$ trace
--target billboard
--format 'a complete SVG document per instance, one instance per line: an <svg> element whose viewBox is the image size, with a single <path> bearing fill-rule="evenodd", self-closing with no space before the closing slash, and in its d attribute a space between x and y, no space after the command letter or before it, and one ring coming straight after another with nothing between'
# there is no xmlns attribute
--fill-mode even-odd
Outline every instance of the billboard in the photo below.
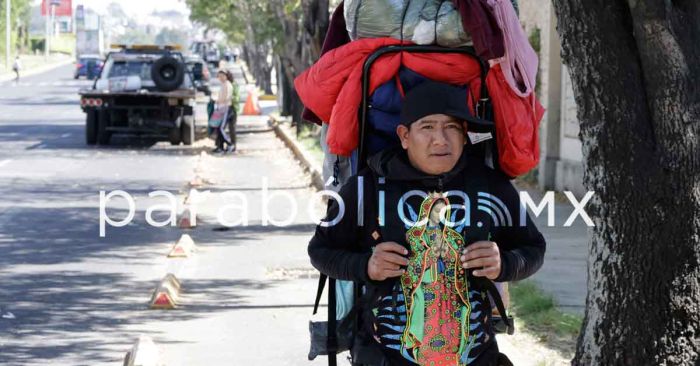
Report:
<svg viewBox="0 0 700 366"><path fill-rule="evenodd" d="M63 16L72 17L72 0L42 0L41 11L41 16L51 15L50 8L51 5L55 5L55 16L59 17Z"/></svg>

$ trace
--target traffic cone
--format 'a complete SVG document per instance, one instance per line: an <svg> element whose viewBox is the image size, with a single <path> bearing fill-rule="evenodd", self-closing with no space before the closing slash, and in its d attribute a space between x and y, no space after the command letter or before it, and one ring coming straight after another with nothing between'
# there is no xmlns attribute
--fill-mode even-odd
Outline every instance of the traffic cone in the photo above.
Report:
<svg viewBox="0 0 700 366"><path fill-rule="evenodd" d="M254 116L261 115L261 113L257 98L256 92L254 90L250 90L245 104L243 110L243 115L249 115Z"/></svg>
<svg viewBox="0 0 700 366"><path fill-rule="evenodd" d="M185 208L181 215L181 216L178 222L178 227L182 229L190 229L196 227L196 214L197 213L193 214L189 206L185 206Z"/></svg>
<svg viewBox="0 0 700 366"><path fill-rule="evenodd" d="M172 309L176 308L179 302L181 287L180 281L172 274L168 273L160 282L156 288L151 298L150 305L150 309Z"/></svg>
<svg viewBox="0 0 700 366"><path fill-rule="evenodd" d="M178 257L187 257L194 253L196 246L192 238L187 234L183 234L173 247L167 257L173 258Z"/></svg>
<svg viewBox="0 0 700 366"><path fill-rule="evenodd" d="M197 175L189 182L189 186L192 188L196 188L200 187L204 185L204 180L198 175Z"/></svg>

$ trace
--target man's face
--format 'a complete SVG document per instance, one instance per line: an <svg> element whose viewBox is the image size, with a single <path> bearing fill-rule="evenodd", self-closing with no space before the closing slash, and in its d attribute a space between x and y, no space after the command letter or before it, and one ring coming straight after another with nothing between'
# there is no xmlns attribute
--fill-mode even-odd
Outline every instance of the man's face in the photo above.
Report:
<svg viewBox="0 0 700 366"><path fill-rule="evenodd" d="M428 174L437 175L446 173L453 169L460 157L464 148L466 123L449 116L441 114L437 114L424 117L411 124L410 128L402 125L397 127L397 133L401 141L402 146L407 152L409 160L414 167Z"/></svg>

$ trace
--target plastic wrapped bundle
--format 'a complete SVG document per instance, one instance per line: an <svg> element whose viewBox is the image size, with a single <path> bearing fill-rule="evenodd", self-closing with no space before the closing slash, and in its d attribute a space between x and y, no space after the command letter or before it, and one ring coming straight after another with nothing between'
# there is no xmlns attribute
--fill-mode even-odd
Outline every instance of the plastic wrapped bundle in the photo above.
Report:
<svg viewBox="0 0 700 366"><path fill-rule="evenodd" d="M450 0L346 0L344 9L347 29L351 39L389 37L411 41L420 44L437 44L448 47L457 47L471 44L471 39L463 28L459 14Z"/></svg>
<svg viewBox="0 0 700 366"><path fill-rule="evenodd" d="M446 47L458 47L467 45L471 45L471 38L464 30L459 14L451 1L443 1L434 0L425 2L417 25L416 25L412 39L415 43L423 45L436 44Z"/></svg>

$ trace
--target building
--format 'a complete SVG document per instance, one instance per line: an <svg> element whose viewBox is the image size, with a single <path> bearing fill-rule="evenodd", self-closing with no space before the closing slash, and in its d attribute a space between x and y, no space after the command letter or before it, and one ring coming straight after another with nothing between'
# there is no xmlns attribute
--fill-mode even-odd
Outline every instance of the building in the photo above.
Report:
<svg viewBox="0 0 700 366"><path fill-rule="evenodd" d="M520 19L528 36L535 43L534 47L539 49L540 64L539 69L538 97L547 111L540 125L541 162L538 168L538 181L540 188L547 190L561 191L571 191L578 196L582 196L585 192L583 185L582 147L579 137L579 126L571 81L566 67L560 58L561 44L556 29L557 21L551 1L535 0L520 0Z"/></svg>

